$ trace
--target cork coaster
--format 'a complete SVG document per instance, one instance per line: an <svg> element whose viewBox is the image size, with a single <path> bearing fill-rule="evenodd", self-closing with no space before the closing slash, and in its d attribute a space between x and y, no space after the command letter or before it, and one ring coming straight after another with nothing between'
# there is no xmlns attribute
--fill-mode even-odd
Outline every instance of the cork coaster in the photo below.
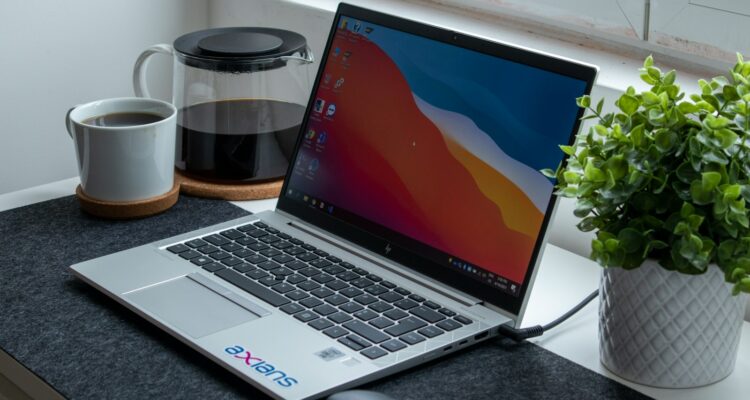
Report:
<svg viewBox="0 0 750 400"><path fill-rule="evenodd" d="M95 199L88 196L83 192L82 188L79 184L76 189L76 196L82 209L89 214L99 217L111 219L133 219L145 217L160 213L172 207L177 201L179 197L179 184L176 180L173 188L168 192L162 195L148 199L129 202L112 202Z"/></svg>
<svg viewBox="0 0 750 400"><path fill-rule="evenodd" d="M283 183L283 179L268 182L256 183L227 183L204 181L193 178L183 174L179 170L175 170L175 182L179 182L181 193L193 196L205 198L220 199L230 201L257 200L278 197L280 193Z"/></svg>

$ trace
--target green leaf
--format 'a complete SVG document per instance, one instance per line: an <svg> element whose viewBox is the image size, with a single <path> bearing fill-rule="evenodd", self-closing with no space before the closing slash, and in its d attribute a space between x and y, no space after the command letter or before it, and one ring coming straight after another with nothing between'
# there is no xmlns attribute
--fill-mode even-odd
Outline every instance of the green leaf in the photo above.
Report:
<svg viewBox="0 0 750 400"><path fill-rule="evenodd" d="M539 171L545 176L549 178L556 178L556 173L552 169L546 168Z"/></svg>
<svg viewBox="0 0 750 400"><path fill-rule="evenodd" d="M720 148L727 149L737 142L738 138L738 135L728 129L724 128L718 130L714 132L715 137L719 140Z"/></svg>
<svg viewBox="0 0 750 400"><path fill-rule="evenodd" d="M604 102L604 98L602 98L597 104L596 108L596 112L597 114L601 114L603 108Z"/></svg>
<svg viewBox="0 0 750 400"><path fill-rule="evenodd" d="M645 58L643 65L644 68L648 68L653 66L654 60L653 62L653 57L654 56L650 55Z"/></svg>
<svg viewBox="0 0 750 400"><path fill-rule="evenodd" d="M706 192L713 191L719 184L721 180L721 174L717 172L705 172L701 174L702 178L701 181L702 190Z"/></svg>
<svg viewBox="0 0 750 400"><path fill-rule="evenodd" d="M643 245L644 240L642 234L638 230L631 228L624 228L618 235L619 247L627 253L632 253L638 251Z"/></svg>
<svg viewBox="0 0 750 400"><path fill-rule="evenodd" d="M665 74L663 79L663 83L666 85L672 85L674 82L676 78L676 74L675 70L671 70Z"/></svg>
<svg viewBox="0 0 750 400"><path fill-rule="evenodd" d="M724 86L722 91L724 98L725 101L734 101L739 99L740 97L738 93L736 88L733 86L727 85L725 86Z"/></svg>
<svg viewBox="0 0 750 400"><path fill-rule="evenodd" d="M578 97L576 100L576 104L581 108L587 108L591 105L591 100L589 95L583 95L585 96Z"/></svg>
<svg viewBox="0 0 750 400"><path fill-rule="evenodd" d="M566 145L559 145L559 148L566 154L570 156L575 156L575 147Z"/></svg>
<svg viewBox="0 0 750 400"><path fill-rule="evenodd" d="M600 169L595 167L592 162L589 162L584 169L584 178L589 181L594 182L601 183L606 181L606 176L604 172Z"/></svg>
<svg viewBox="0 0 750 400"><path fill-rule="evenodd" d="M698 112L700 109L694 104L686 101L678 104L677 109L683 114L692 114Z"/></svg>
<svg viewBox="0 0 750 400"><path fill-rule="evenodd" d="M661 103L660 102L659 96L650 91L643 91L641 95L644 104L648 106L649 106Z"/></svg>
<svg viewBox="0 0 750 400"><path fill-rule="evenodd" d="M571 184L577 184L579 183L581 179L579 174L575 172L571 171L565 171L563 174L564 179L566 183Z"/></svg>
<svg viewBox="0 0 750 400"><path fill-rule="evenodd" d="M623 94L618 101L618 106L625 114L629 116L635 113L639 107L640 103L636 97L627 94Z"/></svg>

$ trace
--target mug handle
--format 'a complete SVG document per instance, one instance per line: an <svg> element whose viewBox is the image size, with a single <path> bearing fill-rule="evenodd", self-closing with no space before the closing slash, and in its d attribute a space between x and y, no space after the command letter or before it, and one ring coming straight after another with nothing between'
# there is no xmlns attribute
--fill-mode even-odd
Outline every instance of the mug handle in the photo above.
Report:
<svg viewBox="0 0 750 400"><path fill-rule="evenodd" d="M77 106L75 106L70 108L67 112L65 117L65 121L66 129L71 139L73 138L72 133L73 132L71 118L70 120L70 115L72 112Z"/></svg>
<svg viewBox="0 0 750 400"><path fill-rule="evenodd" d="M168 44L158 44L150 47L141 53L135 63L133 73L133 84L136 97L141 97L152 98L146 86L146 70L147 62L150 56L157 53L173 55L174 50L172 46Z"/></svg>

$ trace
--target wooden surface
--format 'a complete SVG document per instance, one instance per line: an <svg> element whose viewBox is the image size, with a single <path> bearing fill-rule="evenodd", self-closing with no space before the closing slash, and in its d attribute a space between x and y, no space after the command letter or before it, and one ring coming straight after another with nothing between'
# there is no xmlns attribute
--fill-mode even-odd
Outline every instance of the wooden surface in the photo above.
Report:
<svg viewBox="0 0 750 400"><path fill-rule="evenodd" d="M168 192L160 196L148 199L130 202L112 202L95 199L88 196L83 192L82 188L79 184L76 189L76 196L81 207L84 211L95 216L110 219L129 219L142 218L160 213L172 207L177 201L179 197L180 185L176 180L173 188Z"/></svg>
<svg viewBox="0 0 750 400"><path fill-rule="evenodd" d="M205 198L219 199L231 201L257 200L278 197L280 193L283 183L283 179L269 182L253 183L226 183L212 182L200 180L184 175L179 171L175 169L175 182L180 183L180 192L188 195Z"/></svg>

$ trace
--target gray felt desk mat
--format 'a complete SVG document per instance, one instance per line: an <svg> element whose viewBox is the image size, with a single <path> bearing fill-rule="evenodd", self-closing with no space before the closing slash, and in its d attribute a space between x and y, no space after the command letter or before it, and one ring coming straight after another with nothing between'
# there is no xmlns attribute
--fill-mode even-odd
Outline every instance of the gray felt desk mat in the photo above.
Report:
<svg viewBox="0 0 750 400"><path fill-rule="evenodd" d="M142 220L114 222L89 217L81 212L73 195L0 213L0 348L67 397L77 399L134 399L157 398L205 399L266 398L263 394L107 297L74 278L66 268L72 264L245 215L245 211L226 202L199 199L183 196L173 208L163 214ZM501 399L552 398L559 399L644 398L641 394L532 344L516 345L507 340L493 340L473 348L366 386L400 399L494 398Z"/></svg>

